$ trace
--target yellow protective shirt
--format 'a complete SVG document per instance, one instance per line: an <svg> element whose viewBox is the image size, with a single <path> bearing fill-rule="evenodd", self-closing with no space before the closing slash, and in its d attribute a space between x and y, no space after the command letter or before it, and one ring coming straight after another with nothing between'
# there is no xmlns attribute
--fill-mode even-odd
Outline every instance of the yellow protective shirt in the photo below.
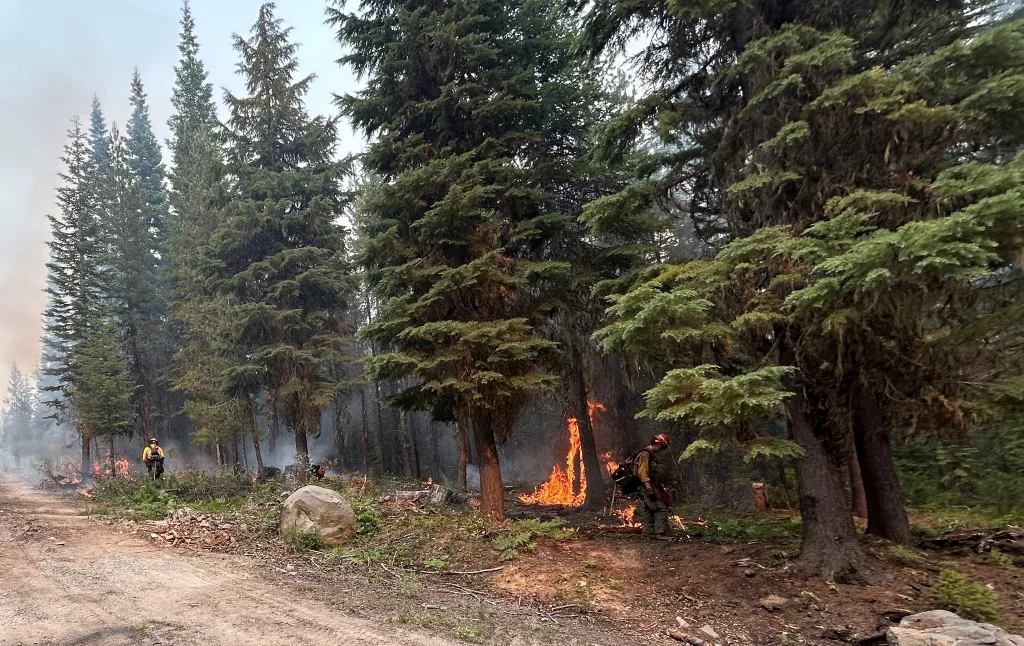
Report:
<svg viewBox="0 0 1024 646"><path fill-rule="evenodd" d="M650 482L650 451L644 450L637 455L633 463L633 468L634 474L644 484Z"/></svg>
<svg viewBox="0 0 1024 646"><path fill-rule="evenodd" d="M162 450L159 446L155 447L155 450L150 446L147 445L143 452L142 459L144 462L152 457L158 457L163 458L164 454Z"/></svg>

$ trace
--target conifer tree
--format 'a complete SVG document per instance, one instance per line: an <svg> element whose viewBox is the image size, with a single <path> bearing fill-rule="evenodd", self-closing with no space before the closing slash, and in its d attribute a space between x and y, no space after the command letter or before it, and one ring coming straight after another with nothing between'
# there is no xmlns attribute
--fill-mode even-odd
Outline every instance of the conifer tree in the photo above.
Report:
<svg viewBox="0 0 1024 646"><path fill-rule="evenodd" d="M155 254L154 231L151 226L152 205L148 202L146 186L133 168L134 159L117 127L112 126L110 141L111 168L103 192L105 251L105 296L120 332L121 340L126 353L133 391L134 422L139 433L147 437L152 435L158 385L156 381L163 349L160 343L162 328L158 273L160 264Z"/></svg>
<svg viewBox="0 0 1024 646"><path fill-rule="evenodd" d="M115 435L126 432L130 426L132 414L132 388L123 355L117 327L112 322L96 317L89 322L89 334L82 344L76 348L76 376L73 394L82 424L87 430L89 437L107 439L110 444L111 473L115 472L113 444Z"/></svg>
<svg viewBox="0 0 1024 646"><path fill-rule="evenodd" d="M106 178L110 167L109 142L109 135L98 97L94 96L90 118L89 145L92 152L92 164L97 175L101 181Z"/></svg>
<svg viewBox="0 0 1024 646"><path fill-rule="evenodd" d="M260 389L277 393L277 410L294 431L297 460L308 463L307 435L320 433L322 411L332 400L338 386L332 371L344 354L343 322L350 288L345 265L344 231L337 222L345 203L340 184L348 164L335 162L336 121L307 115L303 101L313 77L295 79L297 45L290 41L290 31L274 15L274 5L264 4L248 39L236 35L235 46L240 55L239 72L244 79L247 95L225 94L230 116L227 124L228 168L233 179L231 198L206 253L206 270L224 295L231 297L237 335L234 341L245 360L222 375L226 393L255 395Z"/></svg>
<svg viewBox="0 0 1024 646"><path fill-rule="evenodd" d="M0 416L0 447L13 457L15 467L20 468L22 459L28 452L32 444L33 418L35 407L35 395L26 377L14 363L9 378L6 396Z"/></svg>
<svg viewBox="0 0 1024 646"><path fill-rule="evenodd" d="M966 356L985 356L1011 328L979 325L1001 309L981 300L977 283L1004 272L1020 210L1002 210L1020 188L1012 179L1021 132L1005 115L1022 97L1007 79L1020 74L1019 26L958 40L980 19L971 3L887 3L875 8L830 2L754 7L741 3L682 9L665 5L649 15L623 3L595 4L586 17L591 45L598 49L633 31L636 19L654 27L655 41L641 54L657 90L614 123L620 151L646 126L655 127L671 148L661 168L612 200L593 204L593 220L613 224L617 216L679 187L710 241L724 247L712 258L659 268L613 302L618 321L600 334L606 348L637 350L667 371L647 396L649 416L701 426L704 437L687 449L690 454L739 440L751 455L796 455L804 533L801 566L808 573L854 580L870 578L871 570L859 545L836 462L844 431L853 433L868 499L869 530L901 542L910 538L888 442L890 428L965 415L965 388ZM755 421L784 409L794 445L757 434ZM1015 374L1017 359L1002 361L973 385ZM962 343L954 353L943 341L949 334Z"/></svg>
<svg viewBox="0 0 1024 646"><path fill-rule="evenodd" d="M187 1L183 4L179 50L181 57L177 67L172 101L175 111L170 120L171 139L168 143L173 162L169 175L172 183L168 195L171 210L168 215L167 246L170 264L168 290L177 348L170 374L175 388L187 397L183 410L195 426L196 441L219 444L240 433L239 421L247 418L242 402L228 402L228 396L222 392L220 374L227 368L234 353L230 343L231 310L224 298L216 296L208 280L200 271L201 250L207 245L219 221L225 198L221 182L223 163L211 85L199 53L190 6Z"/></svg>
<svg viewBox="0 0 1024 646"><path fill-rule="evenodd" d="M358 14L330 8L329 19L349 53L340 60L368 80L364 91L337 100L357 128L375 141L361 160L367 170L381 177L384 183L361 206L371 215L360 255L382 305L374 321L360 332L383 351L366 364L371 378L413 379L391 402L401 407L429 410L435 418L471 424L481 477L482 511L493 517L504 516L503 493L497 446L509 438L521 406L528 396L553 387L552 363L558 346L537 329L570 277L568 258L554 252L549 241L573 225L571 191L581 188L572 164L587 124L573 121L587 79L575 75L564 34L548 18L553 5L543 2L473 2L456 0L426 13L417 3L367 2Z"/></svg>
<svg viewBox="0 0 1024 646"><path fill-rule="evenodd" d="M73 395L76 373L74 350L84 341L88 332L88 322L95 316L102 294L100 269L102 250L98 217L95 173L87 137L76 118L73 122L62 160L66 168L60 177L62 184L57 190L60 215L48 217L51 226L50 261L47 265L47 292L49 300L45 315L46 325L44 355L45 375L56 382L46 388L52 394L46 401L58 422L78 421ZM83 468L87 468L90 461L89 438L85 428L79 425L82 442Z"/></svg>

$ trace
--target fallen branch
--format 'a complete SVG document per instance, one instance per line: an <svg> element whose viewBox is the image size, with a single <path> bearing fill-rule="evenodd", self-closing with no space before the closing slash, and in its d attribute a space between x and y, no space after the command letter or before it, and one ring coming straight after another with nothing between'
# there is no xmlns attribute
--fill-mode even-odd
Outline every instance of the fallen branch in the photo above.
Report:
<svg viewBox="0 0 1024 646"><path fill-rule="evenodd" d="M426 574L453 575L464 575L462 576L475 575L503 570L505 566L499 566L497 567L471 571L426 571L420 572Z"/></svg>

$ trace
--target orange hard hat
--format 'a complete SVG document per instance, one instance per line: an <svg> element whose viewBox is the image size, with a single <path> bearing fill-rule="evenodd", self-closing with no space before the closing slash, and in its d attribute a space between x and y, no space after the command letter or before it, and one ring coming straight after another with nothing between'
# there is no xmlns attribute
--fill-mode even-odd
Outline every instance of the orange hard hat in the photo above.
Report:
<svg viewBox="0 0 1024 646"><path fill-rule="evenodd" d="M652 436L651 441L652 444L659 444L666 448L670 446L670 440L667 434L659 433Z"/></svg>

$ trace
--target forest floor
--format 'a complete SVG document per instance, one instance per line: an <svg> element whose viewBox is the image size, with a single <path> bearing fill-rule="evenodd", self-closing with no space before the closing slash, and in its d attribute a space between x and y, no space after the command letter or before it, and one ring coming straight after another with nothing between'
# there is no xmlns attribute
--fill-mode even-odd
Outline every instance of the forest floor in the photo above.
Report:
<svg viewBox="0 0 1024 646"><path fill-rule="evenodd" d="M429 644L672 644L665 631L678 630L711 646L750 644L881 644L886 627L907 613L938 607L932 587L941 570L955 570L997 591L1002 625L1013 632L1024 632L1024 562L973 554L895 547L878 541L867 546L886 579L882 586L862 587L796 579L788 569L799 548L799 522L786 513L747 517L704 517L682 510L675 542L642 541L634 528L611 526L608 519L570 512L551 524L553 512L510 503L510 515L521 519L490 527L465 509L433 508L402 502L383 502L365 486L326 482L345 493L358 512L360 533L350 544L331 550L280 540L273 525L281 502L277 492L265 491L256 503L236 507L221 496L161 521L178 503L164 495L137 495L122 506L92 502L89 516L81 516L89 500L80 496L62 498L11 483L0 488L0 626L14 626L14 641L0 628L0 644L275 644L299 635L307 644L336 643L340 635L350 643ZM968 521L917 514L918 532L933 533ZM76 615L98 623L92 630L120 631L122 641L105 637L90 642ZM157 572L147 590L147 575L155 564ZM53 641L55 627L65 640ZM57 611L58 622L45 618Z"/></svg>

